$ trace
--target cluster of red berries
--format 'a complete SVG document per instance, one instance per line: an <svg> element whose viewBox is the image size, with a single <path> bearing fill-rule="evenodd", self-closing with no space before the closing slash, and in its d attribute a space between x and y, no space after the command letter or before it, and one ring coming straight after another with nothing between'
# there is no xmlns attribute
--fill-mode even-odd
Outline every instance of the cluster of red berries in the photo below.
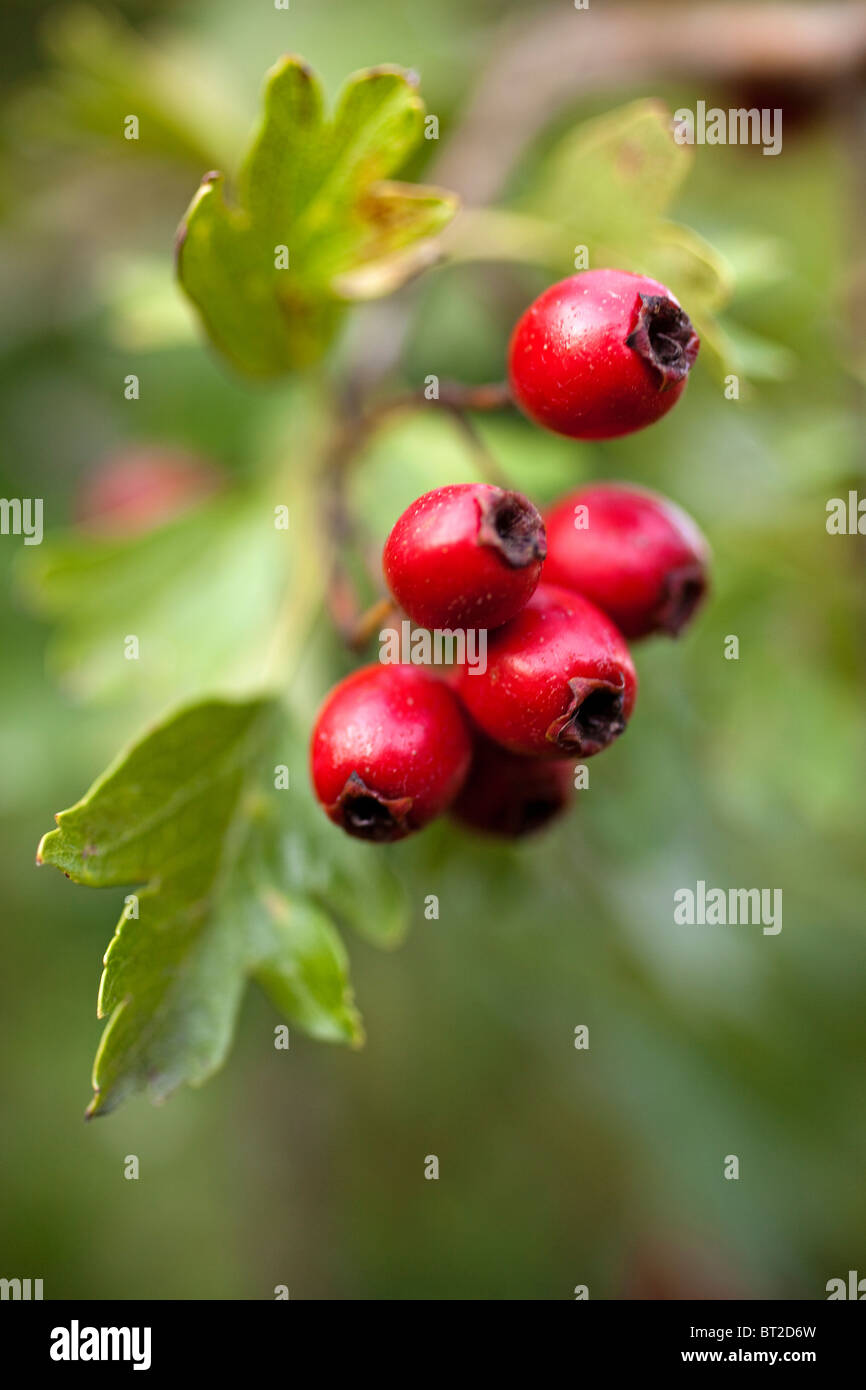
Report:
<svg viewBox="0 0 866 1390"><path fill-rule="evenodd" d="M512 836L535 830L566 806L573 784L573 763L602 751L624 731L634 708L637 680L627 642L657 632L678 633L691 618L707 590L708 547L699 529L678 507L651 492L622 484L595 484L561 498L544 517L521 493L481 483L438 488L416 500L396 522L384 546L383 571L394 600L418 627L450 632L474 628L486 632L486 662L439 671L405 665L369 665L340 682L327 697L312 733L311 758L314 789L328 816L351 835L381 843L404 838L447 810L474 828ZM600 438L630 431L659 418L680 395L699 343L687 318L663 286L623 272L597 271L573 277L543 294L519 321L510 346L511 394L534 420L574 437Z"/></svg>

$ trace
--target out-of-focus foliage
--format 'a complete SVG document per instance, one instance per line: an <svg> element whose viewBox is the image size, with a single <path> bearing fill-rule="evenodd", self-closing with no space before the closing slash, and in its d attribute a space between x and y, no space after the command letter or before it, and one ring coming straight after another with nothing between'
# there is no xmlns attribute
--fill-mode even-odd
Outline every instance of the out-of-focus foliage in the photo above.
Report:
<svg viewBox="0 0 866 1390"><path fill-rule="evenodd" d="M297 644L304 640L321 604L324 577L319 562L309 484L302 466L293 471L294 449L268 488L235 488L229 496L151 532L128 538L96 538L84 532L70 532L46 544L19 565L21 590L35 610L59 625L49 648L49 667L70 694L91 699L119 699L146 707L194 696L210 686L241 693L259 690L269 677L276 629L289 627ZM145 657L139 667L117 663L117 640L126 636L131 613L136 615L132 630ZM285 515L287 526L274 524ZM304 444L301 430L295 445Z"/></svg>
<svg viewBox="0 0 866 1390"><path fill-rule="evenodd" d="M296 1297L568 1297L580 1281L598 1298L623 1295L638 1259L692 1290L698 1266L717 1267L735 1292L822 1298L826 1280L858 1264L866 1221L862 898L864 612L862 538L827 536L825 501L864 484L858 388L849 371L847 289L861 273L845 221L852 152L821 122L799 130L772 161L755 149L701 148L669 214L721 251L734 287L723 330L744 352L739 400L728 399L700 359L681 405L642 436L594 446L558 440L507 414L478 423L505 476L541 501L588 477L626 477L669 493L695 515L714 545L714 594L685 640L639 648L640 702L628 735L597 761L572 816L546 838L516 849L485 844L443 825L388 853L403 882L412 928L401 951L383 954L351 941L352 978L368 1032L363 1051L273 1045L273 1007L250 992L232 1060L204 1090L178 1096L156 1116L145 1102L131 1103L103 1125L81 1126L82 1086L99 1032L86 1010L123 890L80 891L31 861L49 809L69 805L121 744L191 688L265 679L270 615L255 608L285 479L308 475L328 419L323 396L301 409L295 391L240 385L210 357L178 307L165 258L193 176L215 163L235 174L261 73L285 49L304 52L333 93L346 70L385 59L419 70L444 140L456 135L475 64L494 48L502 7L466 2L425 7L370 0L360 26L348 0L261 16L226 1L190 5L149 37L149 46L193 75L221 68L220 121L206 117L204 135L158 151L123 143L111 110L133 110L147 67L135 57L94 140L95 119L24 136L21 91L2 122L7 191L0 240L0 408L4 413L3 496L44 496L48 533L43 550L0 540L4 590L0 810L4 840L4 966L0 1017L4 1273L40 1273L48 1296L268 1297L283 1282ZM122 663L122 640L158 606L161 577L134 588L136 541L123 558L130 597L115 605L114 569L84 586L107 557L63 533L78 477L119 442L151 440L209 453L233 472L237 503L208 537L216 555L262 500L263 547L250 549L222 630L190 542L172 610L169 579L154 663ZM368 361L401 343L401 379L496 379L512 322L555 267L534 252L443 267L386 303L362 308L341 349L342 366ZM373 551L402 506L425 487L478 474L480 463L453 426L427 410L395 421L372 442L352 478L363 542ZM363 899L351 888L375 861L310 814L301 745L289 759L298 819L288 838L297 889L324 905L323 875L342 885L341 921L400 936L399 892L372 881ZM783 888L784 929L675 927L672 893L696 883ZM348 661L313 602L285 685L301 728ZM547 222L531 191L569 124L646 96L647 85L577 103L514 176L521 217ZM50 562L81 575L81 616L54 590L55 636L26 598ZM306 551L312 592L324 583L315 533L304 525L289 532ZM656 88L670 110L713 93ZM69 80L62 56L38 76L55 93ZM583 235L562 223L562 275ZM140 1155L143 1181L122 1181L126 1153ZM423 1181L426 1154L440 1156L440 1182ZM141 376L140 400L123 400L126 373ZM728 1153L740 1155L740 1182L721 1176ZM178 117L186 130L201 120L197 98ZM590 1026L590 1050L574 1050L576 1025ZM739 636L739 661L723 659L728 635ZM424 917L428 894L440 898L439 920ZM69 693L100 693L99 709ZM91 1242L108 1221L114 1240Z"/></svg>

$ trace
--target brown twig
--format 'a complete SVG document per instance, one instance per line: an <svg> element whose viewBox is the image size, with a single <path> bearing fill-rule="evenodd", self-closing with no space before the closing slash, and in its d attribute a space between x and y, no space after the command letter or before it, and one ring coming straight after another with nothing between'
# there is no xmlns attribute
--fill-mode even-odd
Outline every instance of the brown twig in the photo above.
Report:
<svg viewBox="0 0 866 1390"><path fill-rule="evenodd" d="M390 415L411 409L416 409L429 405L434 408L439 407L452 412L490 412L506 408L512 402L507 382L499 382L472 386L453 382L444 382L439 385L437 396L430 397L422 390L406 392L384 399L370 407L363 418L367 424L377 427Z"/></svg>
<svg viewBox="0 0 866 1390"><path fill-rule="evenodd" d="M508 483L503 474L500 464L488 447L474 422L464 409L458 406L445 406L458 430L464 438L475 458L484 479L502 487L508 487Z"/></svg>
<svg viewBox="0 0 866 1390"><path fill-rule="evenodd" d="M353 651L361 651L382 628L390 618L398 614L399 610L392 600L386 596L377 600L358 617L346 635L347 644Z"/></svg>

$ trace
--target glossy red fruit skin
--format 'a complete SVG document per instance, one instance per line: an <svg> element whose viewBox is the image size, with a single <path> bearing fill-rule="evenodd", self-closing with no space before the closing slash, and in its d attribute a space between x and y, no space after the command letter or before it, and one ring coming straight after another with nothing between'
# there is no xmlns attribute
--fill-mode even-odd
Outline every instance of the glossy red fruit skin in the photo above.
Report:
<svg viewBox="0 0 866 1390"><path fill-rule="evenodd" d="M381 843L401 839L426 825L448 807L460 789L471 762L471 740L461 708L450 687L416 667L375 664L362 668L343 680L329 693L320 711L311 738L311 775L316 795L331 820L352 836Z"/></svg>
<svg viewBox="0 0 866 1390"><path fill-rule="evenodd" d="M209 498L223 486L223 476L215 466L194 456L162 448L135 446L108 456L84 480L76 500L75 513L77 523L88 530L109 537L126 537L144 533L168 522Z"/></svg>
<svg viewBox="0 0 866 1390"><path fill-rule="evenodd" d="M508 368L512 397L529 418L548 429L569 437L590 440L622 436L651 424L667 413L681 396L699 348L699 340L687 316L666 286L650 278L613 269L588 270L552 285L526 310L514 329L509 349Z"/></svg>
<svg viewBox="0 0 866 1390"><path fill-rule="evenodd" d="M521 494L486 484L451 485L428 492L411 504L395 524L384 546L383 565L386 581L396 601L414 622L425 628L489 628L499 626L520 611L538 583L546 550L543 522L537 509Z"/></svg>
<svg viewBox="0 0 866 1390"><path fill-rule="evenodd" d="M695 522L675 504L653 492L627 484L592 484L564 496L545 514L549 546L544 580L584 595L605 612L628 639L639 639L660 631L676 636L691 620L708 592L709 545Z"/></svg>
<svg viewBox="0 0 866 1390"><path fill-rule="evenodd" d="M609 618L582 596L542 583L519 615L488 637L486 673L473 675L467 667L461 669L455 686L473 720L486 735L510 751L526 756L586 758L600 751L622 733L633 711L637 686L635 670L624 638Z"/></svg>
<svg viewBox="0 0 866 1390"><path fill-rule="evenodd" d="M573 794L573 769L566 761L523 757L508 751L479 733L475 738L472 764L465 783L451 810L451 816L462 824L485 834L510 839L522 838L536 833L565 811Z"/></svg>

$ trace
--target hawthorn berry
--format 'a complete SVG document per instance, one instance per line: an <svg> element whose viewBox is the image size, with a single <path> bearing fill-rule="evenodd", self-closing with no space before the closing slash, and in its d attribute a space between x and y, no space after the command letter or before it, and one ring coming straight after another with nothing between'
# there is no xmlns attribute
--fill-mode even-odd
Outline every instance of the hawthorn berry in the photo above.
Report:
<svg viewBox="0 0 866 1390"><path fill-rule="evenodd" d="M550 287L527 309L514 328L509 351L509 383L514 400L531 419L548 429L573 438L602 439L625 435L655 422L670 410L682 393L699 348L699 339L686 313L666 287L653 279L612 268L580 272Z"/></svg>
<svg viewBox="0 0 866 1390"><path fill-rule="evenodd" d="M536 507L520 493L485 484L459 484L436 489L418 498L397 520L384 546L383 565L386 581L396 601L414 622L425 628L497 627L516 614L533 592L539 580L546 549L544 525Z"/></svg>
<svg viewBox="0 0 866 1390"><path fill-rule="evenodd" d="M332 689L318 715L311 738L311 772L315 792L330 819L352 836L376 842L398 841L425 825L448 807L460 789L471 762L471 741L459 703L449 686L416 667L374 664L354 672Z"/></svg>
<svg viewBox="0 0 866 1390"><path fill-rule="evenodd" d="M546 581L583 594L605 612L630 640L661 631L676 636L694 616L708 589L709 546L695 522L675 504L648 490L624 484L596 484L574 491L558 501L547 514L548 554L545 570Z"/></svg>
<svg viewBox="0 0 866 1390"><path fill-rule="evenodd" d="M90 531L107 536L130 536L146 532L174 519L211 496L223 486L222 474L209 462L181 452L152 447L132 447L108 456L83 482L75 504L76 521Z"/></svg>
<svg viewBox="0 0 866 1390"><path fill-rule="evenodd" d="M511 753L480 734L475 737L472 765L465 783L451 810L451 815L463 824L489 834L509 838L519 838L540 830L565 810L572 794L572 769L567 762L526 757Z"/></svg>
<svg viewBox="0 0 866 1390"><path fill-rule="evenodd" d="M483 675L462 667L455 686L472 718L486 735L516 754L544 757L588 757L602 750L623 732L632 712L636 694L636 674L625 639L610 619L585 597L543 582L519 614L488 637L486 670Z"/></svg>

